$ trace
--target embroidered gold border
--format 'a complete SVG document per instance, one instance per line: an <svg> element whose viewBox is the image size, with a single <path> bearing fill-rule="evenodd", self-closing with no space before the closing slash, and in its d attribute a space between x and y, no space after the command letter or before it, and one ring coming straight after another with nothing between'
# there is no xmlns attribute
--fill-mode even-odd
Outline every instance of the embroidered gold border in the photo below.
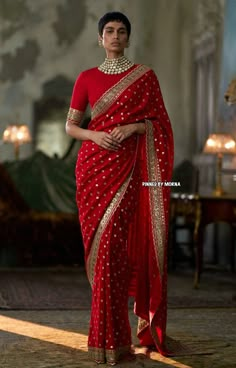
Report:
<svg viewBox="0 0 236 368"><path fill-rule="evenodd" d="M137 334L140 334L140 332L147 328L149 325L149 323L145 320L140 317L138 319Z"/></svg>
<svg viewBox="0 0 236 368"><path fill-rule="evenodd" d="M100 240L102 236L102 234L106 227L115 210L119 204L124 194L128 184L130 178L127 178L126 180L119 189L109 205L102 218L99 224L96 232L94 238L91 248L89 256L87 262L87 272L89 281L92 287L93 284L95 268L96 264L99 247Z"/></svg>
<svg viewBox="0 0 236 368"><path fill-rule="evenodd" d="M111 363L115 363L119 360L122 355L128 352L130 352L131 348L131 346L125 346L114 349L108 349L92 347L88 347L88 353L91 359L92 359L100 363L104 363L106 362Z"/></svg>
<svg viewBox="0 0 236 368"><path fill-rule="evenodd" d="M80 123L82 119L82 117L84 113L84 112L73 108L69 108L69 110L67 116L67 121L70 121L74 123Z"/></svg>
<svg viewBox="0 0 236 368"><path fill-rule="evenodd" d="M148 66L144 65L138 65L138 66L125 76L116 84L104 93L94 105L91 114L92 114L92 118L94 118L108 110L110 107L119 96L133 83L137 80L148 71L151 69Z"/></svg>
<svg viewBox="0 0 236 368"><path fill-rule="evenodd" d="M100 240L105 229L110 220L122 199L125 192L128 186L133 173L134 168L136 160L139 141L139 139L137 136L137 141L134 165L129 175L125 181L118 190L117 192L108 206L99 224L94 237L91 248L89 256L87 262L87 273L90 284L93 285L95 270L100 241Z"/></svg>
<svg viewBox="0 0 236 368"><path fill-rule="evenodd" d="M150 207L151 213L152 231L154 243L155 252L157 261L161 275L163 275L164 265L164 260L165 234L165 220L163 198L162 191L162 187L155 186L150 188ZM146 120L146 132L147 154L148 177L148 181L153 182L161 182L161 176L159 164L156 154L155 150L153 129L152 122Z"/></svg>
<svg viewBox="0 0 236 368"><path fill-rule="evenodd" d="M162 188L153 186L155 187L150 187L150 206L151 214L152 230L154 245L155 252L158 266L162 277L164 268L164 250L166 238L165 229L166 229L165 224L164 205L163 201ZM154 141L153 126L151 121L145 120L146 128L147 163L148 171L148 180L152 182L161 182L161 177L159 164L157 159L155 150ZM154 324L154 318L157 311L156 311L149 323L152 336L157 345L160 344L158 336ZM147 327L143 323L143 329Z"/></svg>

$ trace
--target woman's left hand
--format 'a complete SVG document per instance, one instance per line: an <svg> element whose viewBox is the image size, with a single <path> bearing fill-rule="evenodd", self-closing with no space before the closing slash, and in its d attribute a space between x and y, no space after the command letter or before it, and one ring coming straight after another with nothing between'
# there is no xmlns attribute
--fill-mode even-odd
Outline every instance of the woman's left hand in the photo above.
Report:
<svg viewBox="0 0 236 368"><path fill-rule="evenodd" d="M134 133L141 134L145 132L145 127L143 132L140 131L144 129L140 126L142 125L146 126L145 125L144 123L134 123L136 124L131 124L115 127L110 134L119 142L121 142L129 137ZM142 129L140 129L141 127Z"/></svg>

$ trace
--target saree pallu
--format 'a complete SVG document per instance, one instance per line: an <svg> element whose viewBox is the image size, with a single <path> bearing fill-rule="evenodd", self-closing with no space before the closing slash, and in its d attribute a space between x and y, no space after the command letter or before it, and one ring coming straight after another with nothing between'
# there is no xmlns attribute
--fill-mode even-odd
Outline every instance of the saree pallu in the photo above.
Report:
<svg viewBox="0 0 236 368"><path fill-rule="evenodd" d="M116 363L123 354L129 353L131 346L131 333L128 316L128 298L131 294L135 299L135 312L139 318L138 336L142 345L155 345L160 353L167 355L171 354L165 346L166 314L167 253L168 213L170 188L163 184L171 180L173 161L173 139L171 127L157 79L153 71L142 65L138 65L116 84L102 95L93 107L91 120L88 129L111 132L115 127L145 121L146 131L144 135L133 135L122 142L121 148L116 152L103 149L91 141L84 141L79 152L76 168L77 196L76 196L85 250L86 269L92 289L92 304L88 348L90 356L98 362Z"/></svg>

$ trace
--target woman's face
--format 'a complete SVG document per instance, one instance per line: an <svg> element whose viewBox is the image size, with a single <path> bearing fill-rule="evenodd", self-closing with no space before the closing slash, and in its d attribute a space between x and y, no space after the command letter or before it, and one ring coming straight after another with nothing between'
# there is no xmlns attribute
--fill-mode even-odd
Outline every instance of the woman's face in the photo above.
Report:
<svg viewBox="0 0 236 368"><path fill-rule="evenodd" d="M119 55L123 55L124 49L125 48L127 47L128 43L128 35L126 27L122 22L114 21L112 21L107 23L104 27L103 31L102 38L101 38L103 46L108 54L110 53Z"/></svg>

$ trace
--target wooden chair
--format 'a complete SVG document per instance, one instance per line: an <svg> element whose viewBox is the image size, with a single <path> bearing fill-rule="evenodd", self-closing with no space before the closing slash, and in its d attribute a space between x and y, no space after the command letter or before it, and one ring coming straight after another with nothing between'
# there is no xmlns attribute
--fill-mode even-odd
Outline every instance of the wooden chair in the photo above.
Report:
<svg viewBox="0 0 236 368"><path fill-rule="evenodd" d="M196 260L195 251L195 231L197 227L198 212L200 209L198 200L198 181L199 173L197 168L189 161L185 160L178 166L174 170L172 181L180 182L180 187L174 187L171 193L170 214L169 251L170 256L169 259L169 266L173 269L177 268L178 263L188 263L192 269L195 265Z"/></svg>

